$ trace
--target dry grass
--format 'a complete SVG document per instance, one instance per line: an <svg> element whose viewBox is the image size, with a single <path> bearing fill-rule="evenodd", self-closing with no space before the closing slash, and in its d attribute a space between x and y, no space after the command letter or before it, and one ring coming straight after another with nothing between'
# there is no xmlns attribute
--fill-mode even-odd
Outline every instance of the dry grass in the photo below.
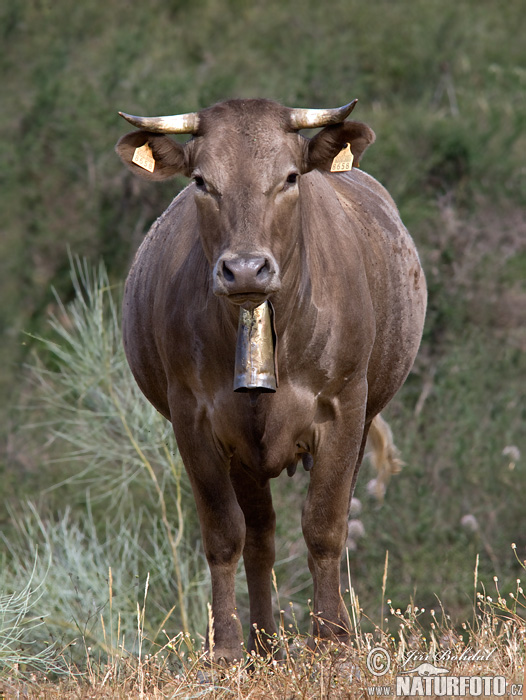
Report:
<svg viewBox="0 0 526 700"><path fill-rule="evenodd" d="M157 699L164 698L237 698L293 700L360 698L396 693L397 678L403 677L424 662L447 669L447 677L499 677L507 682L506 695L522 696L525 678L526 626L525 620L526 598L519 578L515 590L505 598L500 594L498 580L494 578L495 594L480 593L477 562L474 585L475 607L472 621L455 629L442 609L426 611L410 603L405 610L394 609L388 599L389 614L373 632L363 632L362 623L367 619L351 589L351 612L355 627L351 647L344 648L328 644L313 653L307 646L305 637L296 632L288 633L285 628L284 615L281 610L280 641L284 659L268 661L255 657L247 658L244 663L226 668L209 661L189 635L182 632L149 654L141 653L149 643L144 633L147 586L142 607L137 605L137 632L140 650L133 655L125 651L124 644L109 651L105 659L91 657L88 646L83 668L69 664L62 657L63 675L55 680L15 668L8 677L0 677L0 698L7 700L18 698L53 700L123 698ZM412 675L418 682L434 684L433 677L421 679L415 671ZM483 697L501 696L498 686L495 693ZM526 562L517 560L521 567L526 570Z"/></svg>

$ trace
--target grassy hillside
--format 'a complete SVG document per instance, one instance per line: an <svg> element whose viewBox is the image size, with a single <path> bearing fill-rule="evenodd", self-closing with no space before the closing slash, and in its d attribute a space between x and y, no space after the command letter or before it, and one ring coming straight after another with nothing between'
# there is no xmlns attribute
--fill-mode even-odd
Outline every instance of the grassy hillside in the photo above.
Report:
<svg viewBox="0 0 526 700"><path fill-rule="evenodd" d="M491 3L463 2L362 2L335 0L329 12L311 0L301 4L272 2L259 6L239 1L157 2L131 7L123 0L105 3L98 0L80 8L65 0L50 3L7 0L0 11L2 91L0 119L4 129L0 203L4 214L2 223L1 326L7 337L3 347L2 378L9 383L10 363L20 356L20 331L40 321L50 299L49 284L67 285L67 247L96 261L102 254L112 274L121 277L142 233L174 194L174 182L161 187L132 181L113 154L113 144L126 129L116 110L159 114L193 110L231 96L266 96L293 106L334 106L358 96L361 101L355 117L369 122L380 136L363 165L391 189L425 254L427 241L422 237L422 219L435 218L437 198L448 193L469 210L479 209L475 194L504 211L524 201L525 94L526 72L521 36L526 23L521 2L514 0L498 8Z"/></svg>
<svg viewBox="0 0 526 700"><path fill-rule="evenodd" d="M86 482L50 487L86 467L81 453L70 458L73 433L52 403L43 408L42 388L28 382L22 363L33 364L36 347L49 370L69 372L66 360L23 333L27 331L65 341L48 328L49 311L67 321L52 292L54 284L65 303L75 298L67 249L96 265L103 259L112 285L118 289L141 237L184 183L181 179L158 186L133 179L113 154L113 144L129 127L117 116L118 109L138 114L165 114L195 110L226 97L268 96L290 106L338 106L357 96L360 102L353 116L370 124L378 136L361 165L390 189L420 250L429 285L429 310L421 352L412 375L387 413L406 464L379 508L365 493L370 475L365 467L356 493L363 502L365 535L350 556L353 581L363 604L379 611L385 551L389 550L388 592L403 605L411 596L428 609L438 597L458 620L471 609L474 561L480 553L480 578L498 575L504 588L514 586L519 569L510 545L516 543L518 557L525 560L526 421L526 68L526 17L522 2L398 0L334 0L328 7L316 1L251 3L240 0L154 0L150 3L7 0L0 9L2 96L0 107L3 141L0 151L0 330L0 385L3 395L0 494L16 513L18 499L32 498L44 522L82 522L86 516ZM310 593L299 528L300 499L307 483L305 474L279 485L279 562L275 570L284 595L303 607ZM98 500L91 510L95 534L115 532L115 511L126 522L137 500L131 488L131 502ZM146 557L160 551L161 520L155 520L156 536L149 540L147 517L135 537ZM5 549L6 561L23 561L23 538ZM167 610L169 584L163 584L162 601L156 601L159 623ZM0 511L0 523L7 534L14 530L12 514ZM78 537L98 548L99 540L85 532ZM118 458L104 462L108 479ZM36 415L17 408L37 405ZM65 521L64 503L73 507Z"/></svg>

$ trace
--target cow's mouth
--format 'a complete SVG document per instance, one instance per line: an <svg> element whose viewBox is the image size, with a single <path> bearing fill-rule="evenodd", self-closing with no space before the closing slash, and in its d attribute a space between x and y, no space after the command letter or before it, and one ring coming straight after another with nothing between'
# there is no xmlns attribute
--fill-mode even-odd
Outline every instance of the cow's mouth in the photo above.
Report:
<svg viewBox="0 0 526 700"><path fill-rule="evenodd" d="M237 306L239 306L249 310L253 309L267 300L267 295L260 292L242 292L238 293L234 293L226 295L226 298L232 303Z"/></svg>

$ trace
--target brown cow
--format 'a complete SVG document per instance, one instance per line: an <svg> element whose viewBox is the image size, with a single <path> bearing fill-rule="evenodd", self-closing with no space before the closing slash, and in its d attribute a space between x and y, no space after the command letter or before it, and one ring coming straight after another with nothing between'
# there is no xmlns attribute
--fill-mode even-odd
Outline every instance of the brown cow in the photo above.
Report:
<svg viewBox="0 0 526 700"><path fill-rule="evenodd" d="M230 100L193 114L152 118L123 116L140 129L121 138L116 148L122 160L137 174L157 181L180 174L194 179L154 224L140 248L127 281L124 302L124 342L129 364L140 387L152 404L171 422L195 497L212 584L215 658L230 661L241 657L242 633L235 602L234 581L239 559L243 553L250 599L249 650L266 651L269 644L259 642L255 629L277 633L270 603L275 523L269 481L301 460L310 471L310 485L301 518L314 585L313 645L320 639L349 640L350 620L340 593L340 561L347 534L348 511L370 424L400 388L412 366L420 341L425 314L426 286L416 249L389 194L375 179L356 168L344 173L329 173L331 161L348 142L357 161L376 136L366 124L345 120L355 103L333 110L294 110L267 100ZM239 307L252 308L268 299L273 304L279 384L276 393L233 393L233 380ZM154 160L153 172L131 163L136 149L148 143ZM163 133L191 133L194 137L182 146ZM325 127L310 140L298 133L303 127Z"/></svg>

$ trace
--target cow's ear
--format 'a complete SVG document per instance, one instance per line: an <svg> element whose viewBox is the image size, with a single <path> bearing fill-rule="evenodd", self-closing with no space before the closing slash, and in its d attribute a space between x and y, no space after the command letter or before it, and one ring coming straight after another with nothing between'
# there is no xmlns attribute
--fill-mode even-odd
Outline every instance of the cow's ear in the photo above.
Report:
<svg viewBox="0 0 526 700"><path fill-rule="evenodd" d="M354 159L354 165L358 165L366 148L375 141L375 132L363 122L347 121L340 124L325 127L309 141L307 152L307 172L313 169L330 170L333 158L342 150L346 143L350 144Z"/></svg>
<svg viewBox="0 0 526 700"><path fill-rule="evenodd" d="M185 156L185 147L167 136L140 130L125 134L116 145L115 150L123 162L135 174L150 180L160 181L178 175L184 175L189 177L188 167ZM137 149L145 146L150 147L142 150L143 162L147 167L142 167L134 162L134 158Z"/></svg>

